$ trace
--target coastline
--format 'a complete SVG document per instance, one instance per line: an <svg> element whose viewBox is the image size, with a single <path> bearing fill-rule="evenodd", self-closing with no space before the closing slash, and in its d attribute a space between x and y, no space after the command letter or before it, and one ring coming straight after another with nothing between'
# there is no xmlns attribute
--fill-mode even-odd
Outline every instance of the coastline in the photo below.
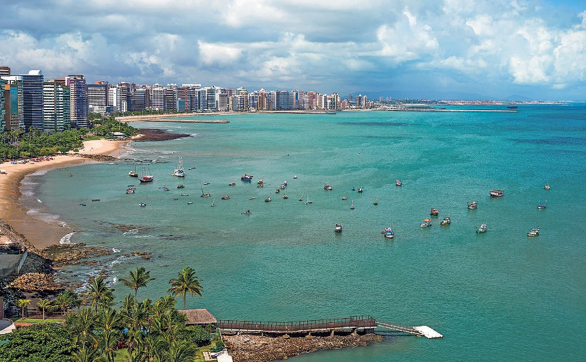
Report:
<svg viewBox="0 0 587 362"><path fill-rule="evenodd" d="M63 167L68 167L97 162L89 157L73 155L54 156L52 160L40 162L21 164L12 164L8 162L0 164L0 169L5 170L6 174L0 174L0 220L6 222L18 233L22 234L33 247L40 250L48 246L58 244L64 236L74 231L66 226L42 220L27 213L28 209L21 202L21 184L25 177L31 173ZM130 141L93 140L84 142L84 148L80 150L80 154L91 156L98 155L120 156L124 151L122 146Z"/></svg>

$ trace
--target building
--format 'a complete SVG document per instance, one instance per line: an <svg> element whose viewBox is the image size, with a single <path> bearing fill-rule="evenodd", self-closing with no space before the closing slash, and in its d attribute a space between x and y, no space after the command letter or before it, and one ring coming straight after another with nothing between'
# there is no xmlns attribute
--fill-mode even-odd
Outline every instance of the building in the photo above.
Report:
<svg viewBox="0 0 587 362"><path fill-rule="evenodd" d="M88 120L88 91L86 81L83 75L68 75L65 79L65 85L69 87L70 91L70 119L72 127L79 128L85 127L86 129L89 125Z"/></svg>
<svg viewBox="0 0 587 362"><path fill-rule="evenodd" d="M177 109L177 89L173 86L169 86L164 88L164 108L162 108L166 111L176 111Z"/></svg>
<svg viewBox="0 0 587 362"><path fill-rule="evenodd" d="M146 88L136 88L130 96L130 106L129 111L138 112L144 111L147 106L148 93Z"/></svg>
<svg viewBox="0 0 587 362"><path fill-rule="evenodd" d="M10 76L10 71L11 73L10 67L4 66L0 66L0 77L5 76Z"/></svg>
<svg viewBox="0 0 587 362"><path fill-rule="evenodd" d="M125 112L129 111L131 100L130 98L131 94L130 83L118 83L117 88L116 95L117 111L121 112Z"/></svg>
<svg viewBox="0 0 587 362"><path fill-rule="evenodd" d="M187 318L186 325L198 325L204 327L212 325L214 328L217 323L217 319L206 309L192 309L190 310L178 310L178 312L184 314Z"/></svg>
<svg viewBox="0 0 587 362"><path fill-rule="evenodd" d="M151 90L151 109L156 110L164 110L165 102L165 88L162 87L158 85L155 85Z"/></svg>
<svg viewBox="0 0 587 362"><path fill-rule="evenodd" d="M20 75L22 78L23 106L23 123L25 131L28 131L32 126L42 131L44 122L43 113L43 89L44 77L41 70L32 70L27 74Z"/></svg>
<svg viewBox="0 0 587 362"><path fill-rule="evenodd" d="M107 112L108 102L108 82L100 81L93 84L88 84L87 87L88 107L88 111L92 113L98 113L104 116Z"/></svg>
<svg viewBox="0 0 587 362"><path fill-rule="evenodd" d="M5 130L6 118L5 116L7 112L6 113L5 96L5 82L1 77L0 80L0 132L2 132ZM8 89L8 98L9 96L9 87ZM10 110L8 110L8 115L10 112ZM8 107L10 106L8 101Z"/></svg>
<svg viewBox="0 0 587 362"><path fill-rule="evenodd" d="M43 129L46 131L50 130L57 131L62 131L70 128L71 123L70 116L70 89L59 82L53 81L44 82L43 94L44 108L44 120Z"/></svg>
<svg viewBox="0 0 587 362"><path fill-rule="evenodd" d="M23 115L23 108L24 100L23 102L22 76L5 76L1 78L5 81L4 89L5 107L6 112L5 117L5 129L20 129L24 128Z"/></svg>

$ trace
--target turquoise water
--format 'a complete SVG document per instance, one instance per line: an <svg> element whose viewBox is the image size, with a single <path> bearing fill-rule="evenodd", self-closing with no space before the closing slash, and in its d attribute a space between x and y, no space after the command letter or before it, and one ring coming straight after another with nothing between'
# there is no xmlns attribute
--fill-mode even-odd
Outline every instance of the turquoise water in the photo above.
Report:
<svg viewBox="0 0 587 362"><path fill-rule="evenodd" d="M585 106L519 106L519 113L418 113L370 112L323 115L266 114L225 116L230 124L143 123L138 126L188 133L193 137L164 142L133 143L130 157L158 161L150 166L156 182L137 186L136 195L125 195L126 186L138 181L127 176L132 162L86 165L64 171L54 170L39 178L38 196L45 208L77 230L71 241L120 249L119 255L135 250L153 251L152 260L120 257L108 266L117 278L144 264L156 280L140 291L138 296L154 298L166 292L169 280L184 266L193 266L203 281L203 298L188 298L188 308L207 308L219 319L296 320L370 314L383 321L403 325L428 325L446 336L441 340L391 336L383 343L364 348L327 351L296 357L297 361L476 360L585 360L585 234L585 163ZM433 206L441 211L431 228L420 230L419 225ZM170 175L181 155L188 175L183 182ZM244 172L266 181L264 189L239 181ZM199 198L202 183L206 181L217 206L210 208L211 199ZM392 241L385 240L380 232L392 224L397 237ZM140 229L123 235L112 224L132 225ZM489 199L489 189L504 188L504 198ZM286 179L288 200L274 190ZM477 235L475 229L484 221L489 227L487 234ZM452 216L452 225L441 228L439 224L443 216ZM75 276L85 278L93 271L77 267ZM526 233L539 225L540 237L528 238ZM118 297L130 292L119 283L115 284ZM467 210L466 202L479 201L478 210ZM333 233L334 223L344 224L342 235ZM548 200L547 210L537 210L538 201ZM333 186L333 191L323 191L325 182ZM315 202L307 207L299 198ZM187 186L180 191L175 186L181 182ZM350 190L362 186L362 195ZM403 187L395 187L396 178L403 182ZM272 203L262 202L270 194ZM553 189L543 190L546 181ZM240 214L250 208L251 216Z"/></svg>

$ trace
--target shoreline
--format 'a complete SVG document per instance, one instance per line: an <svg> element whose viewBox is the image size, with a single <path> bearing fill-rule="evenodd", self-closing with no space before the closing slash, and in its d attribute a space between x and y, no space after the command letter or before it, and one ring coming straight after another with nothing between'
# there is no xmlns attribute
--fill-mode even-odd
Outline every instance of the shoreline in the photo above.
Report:
<svg viewBox="0 0 587 362"><path fill-rule="evenodd" d="M56 222L49 222L28 214L29 209L21 202L21 190L22 182L26 176L35 172L49 170L64 167L69 167L98 162L90 156L105 155L119 157L124 151L123 146L130 141L109 141L103 140L84 141L84 148L80 150L79 155L62 155L56 156L51 160L40 162L21 164L12 164L8 162L0 164L0 169L5 170L6 174L0 174L0 219L8 224L18 233L23 235L31 246L39 250L43 249L51 245L58 245L63 237L75 231Z"/></svg>

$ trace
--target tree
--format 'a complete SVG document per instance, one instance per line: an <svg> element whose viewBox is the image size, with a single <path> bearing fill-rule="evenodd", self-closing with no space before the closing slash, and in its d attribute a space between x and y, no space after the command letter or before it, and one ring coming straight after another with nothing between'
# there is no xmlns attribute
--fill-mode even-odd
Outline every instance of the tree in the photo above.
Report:
<svg viewBox="0 0 587 362"><path fill-rule="evenodd" d="M113 290L106 285L105 278L101 276L97 276L99 277L92 278L88 287L89 289L89 295L91 299L91 305L97 311L98 306L108 306L112 303L113 297Z"/></svg>
<svg viewBox="0 0 587 362"><path fill-rule="evenodd" d="M67 312L68 309L81 305L81 301L75 292L68 290L60 293L54 301L54 304L60 308L63 312Z"/></svg>
<svg viewBox="0 0 587 362"><path fill-rule="evenodd" d="M167 290L176 298L180 295L183 297L184 311L186 307L186 294L197 295L201 297L201 293L203 289L200 283L201 280L197 277L193 268L189 267L185 267L178 273L178 277L170 280L171 287Z"/></svg>
<svg viewBox="0 0 587 362"><path fill-rule="evenodd" d="M37 306L41 308L42 310L42 318L44 321L45 317L45 309L50 306L51 302L47 299L42 299L37 302Z"/></svg>
<svg viewBox="0 0 587 362"><path fill-rule="evenodd" d="M150 277L150 272L143 267L137 267L134 271L130 271L128 279L121 278L122 283L126 286L134 290L135 292L135 300L137 296L138 289L147 285L147 283L156 279Z"/></svg>
<svg viewBox="0 0 587 362"><path fill-rule="evenodd" d="M21 308L21 318L24 318L25 316L24 312L26 307L31 303L31 300L29 299L19 299L16 304L17 306L17 307Z"/></svg>
<svg viewBox="0 0 587 362"><path fill-rule="evenodd" d="M71 355L75 348L71 341L72 337L67 327L57 323L43 323L30 326L26 328L18 328L9 334L0 335L0 341L9 341L6 343L0 343L0 361L4 362L19 361L33 361L56 362L71 361Z"/></svg>

